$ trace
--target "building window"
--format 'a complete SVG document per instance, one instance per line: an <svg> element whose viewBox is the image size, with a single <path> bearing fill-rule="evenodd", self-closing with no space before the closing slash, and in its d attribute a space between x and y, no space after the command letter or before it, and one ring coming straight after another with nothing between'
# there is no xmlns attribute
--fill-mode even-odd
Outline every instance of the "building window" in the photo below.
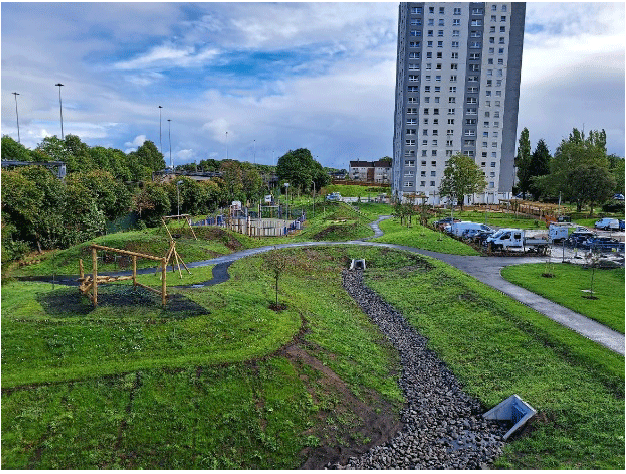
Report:
<svg viewBox="0 0 626 474"><path fill-rule="evenodd" d="M458 70L458 64L456 63L451 63L451 70Z"/></svg>
<svg viewBox="0 0 626 474"><path fill-rule="evenodd" d="M437 156L437 150L432 150L431 153L432 156Z"/></svg>
<svg viewBox="0 0 626 474"><path fill-rule="evenodd" d="M438 131L439 130L435 129L433 130L432 131L432 135L434 136L438 136Z"/></svg>
<svg viewBox="0 0 626 474"><path fill-rule="evenodd" d="M415 146L415 140L406 140L405 142L406 146Z"/></svg>
<svg viewBox="0 0 626 474"><path fill-rule="evenodd" d="M417 125L417 119L410 118L412 119L407 119L406 122L407 125Z"/></svg>
<svg viewBox="0 0 626 474"><path fill-rule="evenodd" d="M411 10L411 14L422 14L422 8L420 7L412 7Z"/></svg>
<svg viewBox="0 0 626 474"><path fill-rule="evenodd" d="M506 31L504 26L501 26L499 32L501 33L505 33Z"/></svg>
<svg viewBox="0 0 626 474"><path fill-rule="evenodd" d="M474 151L472 150L467 150L466 153L467 156L472 157L474 156Z"/></svg>
<svg viewBox="0 0 626 474"><path fill-rule="evenodd" d="M419 88L415 86L409 86L407 90L410 93L417 93L419 92ZM417 76L418 78L419 80L419 76Z"/></svg>
<svg viewBox="0 0 626 474"><path fill-rule="evenodd" d="M460 19L453 19L453 26L460 26Z"/></svg>
<svg viewBox="0 0 626 474"><path fill-rule="evenodd" d="M429 71L430 70L432 69L432 63L426 63L425 70Z"/></svg>
<svg viewBox="0 0 626 474"><path fill-rule="evenodd" d="M487 142L482 142L482 147L486 147L485 148L488 146Z"/></svg>
<svg viewBox="0 0 626 474"><path fill-rule="evenodd" d="M455 103L455 97L449 97L449 103L451 104Z"/></svg>
<svg viewBox="0 0 626 474"><path fill-rule="evenodd" d="M500 101L495 101L495 107L500 107Z"/></svg>
<svg viewBox="0 0 626 474"><path fill-rule="evenodd" d="M469 58L471 60L479 60L480 58L480 53L470 53Z"/></svg>
<svg viewBox="0 0 626 474"><path fill-rule="evenodd" d="M430 186L434 186L433 187L435 186L435 181L430 181Z"/></svg>
<svg viewBox="0 0 626 474"><path fill-rule="evenodd" d="M476 20L471 20L471 26L482 26L482 20L478 19L474 19Z"/></svg>
<svg viewBox="0 0 626 474"><path fill-rule="evenodd" d="M489 188L494 188L494 182L489 182Z"/></svg>
<svg viewBox="0 0 626 474"><path fill-rule="evenodd" d="M419 76L413 75L409 75L409 82L418 82L419 80Z"/></svg>
<svg viewBox="0 0 626 474"><path fill-rule="evenodd" d="M438 21L438 26L445 26L444 23L444 19L442 18L441 17Z"/></svg>
<svg viewBox="0 0 626 474"><path fill-rule="evenodd" d="M410 36L414 37L418 37L421 36L421 31L417 30L411 30L410 32Z"/></svg>
<svg viewBox="0 0 626 474"><path fill-rule="evenodd" d="M433 30L428 30L427 35L429 37L433 37Z"/></svg>
<svg viewBox="0 0 626 474"><path fill-rule="evenodd" d="M488 157L487 156L487 152L482 152L481 155L484 158ZM482 161L481 166L483 166L484 168L485 164L484 161L483 163Z"/></svg>
<svg viewBox="0 0 626 474"><path fill-rule="evenodd" d="M420 68L419 64L414 63L410 63L408 69L411 70L415 70L419 71L420 69Z"/></svg>
<svg viewBox="0 0 626 474"><path fill-rule="evenodd" d="M457 37L460 36L460 30L453 30L452 35L453 37Z"/></svg>
<svg viewBox="0 0 626 474"><path fill-rule="evenodd" d="M451 46L453 48L458 48L459 46L459 42L457 41L452 41Z"/></svg>
<svg viewBox="0 0 626 474"><path fill-rule="evenodd" d="M476 93L478 92L478 88L476 87L468 87L467 90L468 93Z"/></svg>
<svg viewBox="0 0 626 474"><path fill-rule="evenodd" d="M429 115L429 108L424 108L424 115Z"/></svg>
<svg viewBox="0 0 626 474"><path fill-rule="evenodd" d="M495 90L495 95L498 97L502 96L501 95L501 91L497 90L496 92Z"/></svg>
<svg viewBox="0 0 626 474"><path fill-rule="evenodd" d="M487 97L490 97L491 95L491 91L489 90L488 89L485 93Z"/></svg>
<svg viewBox="0 0 626 474"><path fill-rule="evenodd" d="M404 173L404 177L414 177L414 171L407 171Z"/></svg>
<svg viewBox="0 0 626 474"><path fill-rule="evenodd" d="M422 146L427 146L428 141L425 139L423 140L422 141Z"/></svg>
<svg viewBox="0 0 626 474"><path fill-rule="evenodd" d="M472 14L475 15L481 15L482 13L482 9L480 8L473 8L472 10Z"/></svg>
<svg viewBox="0 0 626 474"><path fill-rule="evenodd" d="M495 112L494 113L494 118L499 118L499 112L497 111Z"/></svg>
<svg viewBox="0 0 626 474"><path fill-rule="evenodd" d="M448 109L448 110L447 114L450 115L454 115L455 113L455 109Z"/></svg>
<svg viewBox="0 0 626 474"><path fill-rule="evenodd" d="M406 135L415 135L416 133L416 129L407 129L406 131Z"/></svg>
<svg viewBox="0 0 626 474"><path fill-rule="evenodd" d="M405 166L410 167L414 167L415 165L415 160L405 160Z"/></svg>
<svg viewBox="0 0 626 474"><path fill-rule="evenodd" d="M436 171L432 170L434 171L431 171L430 175L431 177L435 177L436 175Z"/></svg>
<svg viewBox="0 0 626 474"><path fill-rule="evenodd" d="M439 7L439 14L444 14L445 9L443 8L445 7Z"/></svg>
<svg viewBox="0 0 626 474"><path fill-rule="evenodd" d="M427 129L423 129L422 134L422 136L428 136L428 131Z"/></svg>
<svg viewBox="0 0 626 474"><path fill-rule="evenodd" d="M424 171L421 171L420 175L421 177L425 177L426 175L426 171L422 170Z"/></svg>
<svg viewBox="0 0 626 474"><path fill-rule="evenodd" d="M506 22L506 16L502 15L504 16L501 16L501 20L499 21L503 22Z"/></svg>
<svg viewBox="0 0 626 474"><path fill-rule="evenodd" d="M450 75L450 82L457 82L457 77L456 75L452 75L451 77Z"/></svg>
<svg viewBox="0 0 626 474"><path fill-rule="evenodd" d="M499 40L499 44L504 44L505 40L504 42L504 37L500 37Z"/></svg>
<svg viewBox="0 0 626 474"><path fill-rule="evenodd" d="M441 77L442 76L438 75L436 76L435 77L435 81L437 82L441 82Z"/></svg>
<svg viewBox="0 0 626 474"><path fill-rule="evenodd" d="M412 41L409 43L409 47L412 48L419 48L421 46L421 42L419 41ZM418 54L417 52L418 56L416 57L419 57L419 52Z"/></svg>
<svg viewBox="0 0 626 474"><path fill-rule="evenodd" d="M491 155L492 158L496 158L496 152L492 152Z"/></svg>
<svg viewBox="0 0 626 474"><path fill-rule="evenodd" d="M466 119L465 123L467 124L465 125L476 125L477 121L476 119Z"/></svg>
<svg viewBox="0 0 626 474"><path fill-rule="evenodd" d="M477 104L477 99L474 97L468 97L467 100L467 104Z"/></svg>
<svg viewBox="0 0 626 474"><path fill-rule="evenodd" d="M427 41L427 47L433 47L433 41L431 40L429 41Z"/></svg>
<svg viewBox="0 0 626 474"><path fill-rule="evenodd" d="M409 55L409 59L419 59L420 57L420 53L418 52L410 52Z"/></svg>
<svg viewBox="0 0 626 474"><path fill-rule="evenodd" d="M404 184L405 187L411 187L413 186L413 182L411 181L406 181Z"/></svg>
<svg viewBox="0 0 626 474"><path fill-rule="evenodd" d="M450 87L449 88L449 92L452 93L456 93L456 87L454 86Z"/></svg>
<svg viewBox="0 0 626 474"><path fill-rule="evenodd" d="M432 140L432 146L436 147L437 145L438 147L438 140L434 139L436 140Z"/></svg>
<svg viewBox="0 0 626 474"><path fill-rule="evenodd" d="M483 133L483 137L488 138L489 134L487 131L484 131ZM485 144L482 146L486 146L486 142Z"/></svg>
<svg viewBox="0 0 626 474"><path fill-rule="evenodd" d="M439 70L441 70L442 66L442 64L441 63L437 63L436 65L436 69Z"/></svg>
<svg viewBox="0 0 626 474"><path fill-rule="evenodd" d="M453 136L453 129L448 129L447 132L447 136Z"/></svg>
<svg viewBox="0 0 626 474"><path fill-rule="evenodd" d="M484 122L483 125L484 128L489 128L489 122L487 121L488 122Z"/></svg>
<svg viewBox="0 0 626 474"><path fill-rule="evenodd" d="M425 75L425 80L426 82L430 82L431 78L430 74L429 76L428 74L426 77Z"/></svg>
<svg viewBox="0 0 626 474"><path fill-rule="evenodd" d="M461 8L454 8L453 14L456 15L461 15Z"/></svg>
<svg viewBox="0 0 626 474"><path fill-rule="evenodd" d="M489 42L490 44L494 44L495 40L495 38L493 37L489 37Z"/></svg>
<svg viewBox="0 0 626 474"><path fill-rule="evenodd" d="M442 48L443 46L443 41L438 41L438 45L437 43L438 48Z"/></svg>
<svg viewBox="0 0 626 474"><path fill-rule="evenodd" d="M478 64L471 64L469 68L470 72L479 72L480 70L480 65Z"/></svg>
<svg viewBox="0 0 626 474"><path fill-rule="evenodd" d="M413 18L410 20L410 24L414 26L421 26L422 22L421 18Z"/></svg>
<svg viewBox="0 0 626 474"><path fill-rule="evenodd" d="M465 136L469 136L471 137L475 136L476 132L473 130L468 129L466 130L465 131Z"/></svg>
<svg viewBox="0 0 626 474"><path fill-rule="evenodd" d="M488 49L488 53L490 54L494 54L494 47L489 47Z"/></svg>
<svg viewBox="0 0 626 474"><path fill-rule="evenodd" d="M442 59L442 52L437 52L437 59Z"/></svg>
<svg viewBox="0 0 626 474"><path fill-rule="evenodd" d="M466 114L469 115L477 115L476 108L467 108L466 110Z"/></svg>
<svg viewBox="0 0 626 474"><path fill-rule="evenodd" d="M507 10L507 5L502 5L501 7L501 11L504 12L508 11Z"/></svg>
<svg viewBox="0 0 626 474"><path fill-rule="evenodd" d="M422 150L422 156L427 156L427 150Z"/></svg>
<svg viewBox="0 0 626 474"><path fill-rule="evenodd" d="M408 103L411 104L416 104L418 103L418 99L415 97L409 97L408 99Z"/></svg>
<svg viewBox="0 0 626 474"><path fill-rule="evenodd" d="M495 121L497 122L494 122L494 128L499 128L499 122Z"/></svg>

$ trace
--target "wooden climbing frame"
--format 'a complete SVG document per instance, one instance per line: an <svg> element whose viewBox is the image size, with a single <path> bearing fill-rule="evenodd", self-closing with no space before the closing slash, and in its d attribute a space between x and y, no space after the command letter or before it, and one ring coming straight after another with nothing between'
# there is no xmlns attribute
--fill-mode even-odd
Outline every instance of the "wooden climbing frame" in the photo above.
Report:
<svg viewBox="0 0 626 474"><path fill-rule="evenodd" d="M85 275L83 263L82 259L79 260L79 269L80 273L79 282L79 290L88 296L96 308L98 300L98 284L105 283L111 283L117 281L132 280L134 286L139 286L153 292L161 295L162 304L165 308L167 295L166 273L167 263L173 251L175 245L170 244L170 248L166 257L158 257L150 255L93 244L89 246L92 252L93 272L91 276ZM102 250L123 255L132 257L132 275L115 277L109 276L98 276L97 250ZM161 291L138 282L137 279L137 258L143 258L160 262L162 275L161 280Z"/></svg>

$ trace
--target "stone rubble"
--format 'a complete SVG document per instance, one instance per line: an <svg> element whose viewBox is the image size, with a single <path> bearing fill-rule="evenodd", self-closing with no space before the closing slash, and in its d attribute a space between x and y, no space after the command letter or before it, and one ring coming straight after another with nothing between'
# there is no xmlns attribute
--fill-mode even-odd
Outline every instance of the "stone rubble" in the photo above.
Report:
<svg viewBox="0 0 626 474"><path fill-rule="evenodd" d="M350 458L346 465L335 464L327 468L335 469L485 469L501 454L504 443L502 437L507 429L507 424L484 420L480 403L464 393L455 377L445 365L431 350L426 349L427 340L413 329L402 316L370 289L363 286L362 271L343 271L343 284L350 295L388 338L394 347L399 351L402 369L400 384L407 402L401 413L402 428L393 439L383 445L373 447L361 456Z"/></svg>

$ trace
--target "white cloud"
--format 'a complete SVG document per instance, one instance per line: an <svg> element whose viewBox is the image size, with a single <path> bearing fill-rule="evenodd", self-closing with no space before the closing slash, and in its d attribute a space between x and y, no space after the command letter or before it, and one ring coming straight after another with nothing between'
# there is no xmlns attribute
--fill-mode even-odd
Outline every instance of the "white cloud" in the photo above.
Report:
<svg viewBox="0 0 626 474"><path fill-rule="evenodd" d="M117 69L140 69L150 67L159 67L168 68L197 66L213 59L219 54L218 50L209 48L199 51L193 46L182 47L177 47L170 44L165 44L156 46L146 53L130 60L117 62L114 66Z"/></svg>
<svg viewBox="0 0 626 474"><path fill-rule="evenodd" d="M184 150L179 150L175 155L177 159L184 160L181 162L185 163L190 161L188 160L193 160L195 156L195 154L193 150L189 149L182 149Z"/></svg>
<svg viewBox="0 0 626 474"><path fill-rule="evenodd" d="M132 151L136 151L137 147L140 147L146 140L146 135L137 135L134 140L130 142L125 142L124 145L126 147ZM128 153L128 151L125 152Z"/></svg>

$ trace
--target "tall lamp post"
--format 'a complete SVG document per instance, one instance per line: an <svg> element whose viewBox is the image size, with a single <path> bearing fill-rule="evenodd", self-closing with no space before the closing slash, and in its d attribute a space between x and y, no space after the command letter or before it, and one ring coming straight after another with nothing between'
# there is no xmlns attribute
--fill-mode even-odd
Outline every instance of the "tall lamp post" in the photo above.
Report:
<svg viewBox="0 0 626 474"><path fill-rule="evenodd" d="M228 133L227 131L225 132L226 138L226 158L228 161Z"/></svg>
<svg viewBox="0 0 626 474"><path fill-rule="evenodd" d="M163 107L159 105L158 107L159 109L159 128L160 146L160 151L162 154L162 142L161 123L161 110Z"/></svg>
<svg viewBox="0 0 626 474"><path fill-rule="evenodd" d="M170 159L170 167L173 171L173 166L171 150L171 119L168 119L168 135L169 139Z"/></svg>
<svg viewBox="0 0 626 474"><path fill-rule="evenodd" d="M177 210L178 208L177 216L178 221L180 217L180 198L179 185L183 183L182 179L176 182L177 192Z"/></svg>
<svg viewBox="0 0 626 474"><path fill-rule="evenodd" d="M17 127L18 139L18 143L22 143L20 141L19 120L18 111L17 100L17 96L20 95L19 93L15 92L11 93L15 96L16 112Z"/></svg>
<svg viewBox="0 0 626 474"><path fill-rule="evenodd" d="M62 112L62 108L61 89L64 85L60 83L58 83L54 85L58 87L59 87L59 94L60 114L60 119L62 135L62 139L64 140L63 118Z"/></svg>

